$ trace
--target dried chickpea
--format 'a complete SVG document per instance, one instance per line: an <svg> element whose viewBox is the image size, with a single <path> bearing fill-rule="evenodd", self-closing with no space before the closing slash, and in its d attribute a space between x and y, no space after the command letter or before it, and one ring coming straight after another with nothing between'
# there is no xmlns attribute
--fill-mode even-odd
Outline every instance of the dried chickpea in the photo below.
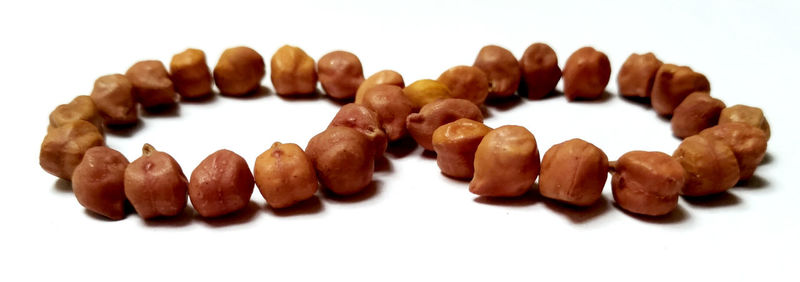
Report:
<svg viewBox="0 0 800 282"><path fill-rule="evenodd" d="M81 161L86 151L92 147L104 145L104 139L100 131L92 124L83 120L78 120L65 124L48 131L41 145L39 162L41 167L46 171L51 174L66 180L71 180L75 168Z"/></svg>
<svg viewBox="0 0 800 282"><path fill-rule="evenodd" d="M474 175L469 187L469 191L480 196L497 197L514 197L522 195L528 191L534 183L540 171L540 160L536 140L533 134L522 126L506 125L495 129L486 134L475 151L474 170Z"/></svg>
<svg viewBox="0 0 800 282"><path fill-rule="evenodd" d="M147 219L158 217L176 216L183 212L187 203L187 190L188 182L180 166L169 154L156 150L149 144L144 144L142 151L142 156L130 163L125 171L124 182L124 193L140 217Z"/></svg>
<svg viewBox="0 0 800 282"><path fill-rule="evenodd" d="M656 73L663 63L652 53L649 52L644 54L631 54L622 65L617 76L618 88L619 93L623 96L630 97L650 97Z"/></svg>
<svg viewBox="0 0 800 282"><path fill-rule="evenodd" d="M435 80L427 79L422 79L414 82L403 89L403 93L414 105L414 111L417 112L422 107L436 100L452 97L450 91L447 86Z"/></svg>
<svg viewBox="0 0 800 282"><path fill-rule="evenodd" d="M739 180L746 180L752 177L757 167L761 162L766 153L767 145L767 138L765 133L759 128L743 123L734 122L721 124L701 131L700 135L704 137L724 142L730 147L737 159L740 171L740 176Z"/></svg>
<svg viewBox="0 0 800 282"><path fill-rule="evenodd" d="M706 77L702 74L694 71L690 68L685 66L678 66L671 64L663 64L658 70L654 79L651 95L651 103L654 110L660 115L667 116L672 115L675 108L690 94L698 91L703 92L710 92L710 84Z"/></svg>
<svg viewBox="0 0 800 282"><path fill-rule="evenodd" d="M139 103L146 109L150 109L170 106L176 104L176 95L173 84L163 63L157 60L138 61L126 71L125 75L132 84L134 96Z"/></svg>
<svg viewBox="0 0 800 282"><path fill-rule="evenodd" d="M468 179L472 177L474 173L474 167L475 151L483 138L491 129L482 123L465 118L461 118L453 122L440 126L433 132L432 141L433 147L437 155L437 163L442 173L453 178Z"/></svg>
<svg viewBox="0 0 800 282"><path fill-rule="evenodd" d="M401 87L405 87L405 84L403 78L400 74L395 71L391 70L384 70L377 72L370 76L365 80L361 84L358 88L355 98L355 103L362 104L364 96L368 90L377 85L386 84L395 85Z"/></svg>
<svg viewBox="0 0 800 282"><path fill-rule="evenodd" d="M317 190L319 185L314 167L311 161L298 145L290 143L284 144L276 142L269 149L257 157L254 168L255 180L260 192L269 205L274 208L285 208L312 197Z"/></svg>
<svg viewBox="0 0 800 282"><path fill-rule="evenodd" d="M82 120L90 122L102 132L103 119L94 103L90 97L85 95L81 95L73 99L70 103L57 106L51 113L49 117L50 124L49 125L48 130L52 130L52 129L77 120Z"/></svg>
<svg viewBox="0 0 800 282"><path fill-rule="evenodd" d="M111 125L124 125L133 124L138 121L138 110L133 91L132 84L124 75L118 74L112 74L99 77L95 82L93 90L90 96L106 124Z"/></svg>
<svg viewBox="0 0 800 282"><path fill-rule="evenodd" d="M739 181L739 169L738 162L733 152L728 145L723 142L713 139L703 137L699 135L694 135L683 140L682 142L673 154L673 156L683 167L687 174L686 182L680 193L687 196L703 196L723 192L734 186Z"/></svg>
<svg viewBox="0 0 800 282"><path fill-rule="evenodd" d="M407 135L406 122L406 117L413 112L413 104L403 93L403 89L397 86L384 84L373 87L366 92L362 104L373 110L378 114L382 127L390 141L399 139Z"/></svg>
<svg viewBox="0 0 800 282"><path fill-rule="evenodd" d="M212 76L207 63L205 53L201 50L189 48L184 51L173 56L170 63L170 77L175 86L176 91L184 98L199 98L207 96L211 94L212 82Z"/></svg>
<svg viewBox="0 0 800 282"><path fill-rule="evenodd" d="M591 100L600 98L604 92L610 78L611 69L608 57L603 53L598 51L591 47L582 47L573 53L566 61L563 73L564 87L564 93L567 99L571 101L578 99L586 99Z"/></svg>
<svg viewBox="0 0 800 282"><path fill-rule="evenodd" d="M229 96L242 96L253 92L259 89L261 81L266 73L265 64L263 58L259 53L252 49L247 47L240 46L227 49L222 53L213 71L213 75L215 83L221 94Z"/></svg>
<svg viewBox="0 0 800 282"><path fill-rule="evenodd" d="M721 111L725 108L725 103L718 99L712 98L708 92L694 92L685 98L681 104L674 110L671 120L671 127L674 135L680 138L685 138L697 134L704 129L716 125L719 119Z"/></svg>
<svg viewBox="0 0 800 282"><path fill-rule="evenodd" d="M422 107L419 113L414 113L407 116L406 125L409 133L418 144L427 150L433 151L432 136L434 131L439 127L445 124L464 118L470 119L481 122L483 121L483 116L479 108L474 104L468 100L452 98L448 98L435 101Z"/></svg>
<svg viewBox="0 0 800 282"><path fill-rule="evenodd" d="M736 105L722 109L720 114L718 124L737 122L745 123L763 130L766 135L768 141L771 134L770 126L763 112L760 108L743 105Z"/></svg>
<svg viewBox="0 0 800 282"><path fill-rule="evenodd" d="M520 80L520 67L518 61L510 51L502 47L494 45L487 45L480 50L474 63L473 66L482 70L487 76L489 83L489 98L495 98L508 97L514 94L517 90Z"/></svg>
<svg viewBox="0 0 800 282"><path fill-rule="evenodd" d="M301 49L294 46L284 45L275 52L271 59L271 79L276 92L280 95L290 96L295 95L303 95L315 92L317 83L317 74L314 60Z"/></svg>
<svg viewBox="0 0 800 282"><path fill-rule="evenodd" d="M335 194L344 195L354 194L361 191L371 183L374 167L374 157L368 140L363 134L352 128L339 126L331 127L311 138L305 151L315 168L319 179L323 186Z"/></svg>
<svg viewBox="0 0 800 282"><path fill-rule="evenodd" d="M188 185L188 193L194 209L203 217L216 217L232 213L245 208L249 203L254 187L254 178L244 158L231 151L223 149L213 153L203 160L192 172Z"/></svg>
<svg viewBox="0 0 800 282"><path fill-rule="evenodd" d="M521 96L527 97L530 99L541 99L553 92L562 76L562 72L558 64L557 56L554 50L546 44L542 43L534 43L527 48L524 53L519 62L521 77L522 75L521 83L518 90Z"/></svg>
<svg viewBox="0 0 800 282"><path fill-rule="evenodd" d="M596 202L600 197L608 175L609 164L607 156L603 151L592 144L580 139L573 139L554 145L544 154L541 165L541 172L539 178L539 191L542 196L578 206L589 206Z"/></svg>
<svg viewBox="0 0 800 282"><path fill-rule="evenodd" d="M686 180L686 173L679 162L666 154L658 152L632 151L622 155L613 167L612 176L612 190L614 199L621 208L633 213L654 216L658 216L668 214L677 207L679 194Z"/></svg>
<svg viewBox="0 0 800 282"><path fill-rule="evenodd" d="M477 105L483 104L487 97L489 92L489 83L487 75L480 69L476 67L462 65L453 67L442 73L437 80L445 85L450 91L451 97L468 100Z"/></svg>
<svg viewBox="0 0 800 282"><path fill-rule="evenodd" d="M368 139L370 144L373 149L373 153L376 158L382 157L388 145L388 139L386 133L382 130L379 117L377 113L371 109L365 106L353 103L349 103L341 107L331 122L328 127L339 126L350 127L364 134Z"/></svg>
<svg viewBox="0 0 800 282"><path fill-rule="evenodd" d="M74 171L72 179L72 189L79 203L87 209L93 212L101 215L113 220L119 220L125 218L125 212L124 207L126 200L124 192L124 174L129 162L122 154L117 151L105 146L96 146L87 150L82 160Z"/></svg>
<svg viewBox="0 0 800 282"><path fill-rule="evenodd" d="M363 68L359 59L355 54L344 51L334 51L325 55L319 60L317 68L318 68L319 81L327 95L336 99L353 99L359 87L364 80Z"/></svg>

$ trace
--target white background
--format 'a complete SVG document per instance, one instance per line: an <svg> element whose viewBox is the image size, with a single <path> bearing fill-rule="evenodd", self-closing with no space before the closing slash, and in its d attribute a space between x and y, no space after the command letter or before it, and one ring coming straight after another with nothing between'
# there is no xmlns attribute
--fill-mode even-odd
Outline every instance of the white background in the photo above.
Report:
<svg viewBox="0 0 800 282"><path fill-rule="evenodd" d="M238 280L449 280L621 280L798 281L800 190L797 186L797 108L799 1L666 1L662 2L568 1L397 1L382 3L375 1L263 2L136 1L129 4L20 1L0 4L0 80L2 86L3 186L0 201L0 281L43 280L131 281ZM556 50L561 66L572 51L588 44L608 54L613 69L608 100L568 103L563 96L488 107L487 125L522 124L535 134L542 154L552 145L578 136L601 147L612 160L631 150L655 150L671 153L680 142L671 135L669 124L646 107L620 98L616 93L616 72L629 53L653 51L664 62L688 65L710 78L713 95L730 105L747 104L764 108L773 129L766 160L752 180L718 197L702 201L680 200L678 209L666 218L648 219L627 215L613 204L609 181L600 203L586 210L571 209L540 198L534 192L520 199L499 202L480 200L467 191L467 183L442 177L433 158L424 156L420 147L388 154L389 164L374 175L375 187L359 197L333 198L323 193L301 207L280 213L269 208L256 190L247 211L221 220L203 220L190 211L176 219L146 222L134 214L112 223L87 213L75 200L68 182L59 181L38 167L38 154L50 110L77 95L90 93L94 80L101 75L122 72L139 59L159 59L167 63L172 55L189 47L204 49L212 68L224 48L247 44L268 59L283 43L299 46L316 59L338 48L358 54L368 75L382 69L397 69L408 83L425 78L435 78L448 67L472 63L480 47L489 44L503 45L518 57L533 42L546 42ZM326 98L286 100L272 93L243 99L218 97L204 103L181 103L175 114L142 116L141 126L126 134L108 134L107 143L133 161L146 141L176 157L188 176L201 159L223 147L244 156L249 164L275 141L298 143L303 148L310 137L323 130L339 106ZM271 90L269 78L262 83Z"/></svg>

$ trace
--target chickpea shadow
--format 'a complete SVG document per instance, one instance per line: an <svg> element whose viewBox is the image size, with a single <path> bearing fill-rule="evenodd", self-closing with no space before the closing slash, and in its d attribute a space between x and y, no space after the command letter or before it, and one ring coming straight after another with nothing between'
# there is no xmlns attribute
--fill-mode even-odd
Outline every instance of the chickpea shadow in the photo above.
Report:
<svg viewBox="0 0 800 282"><path fill-rule="evenodd" d="M737 196L727 191L724 192L705 196L692 197L686 196L682 196L683 200L689 204L694 207L703 208L715 208L722 207L733 206L737 205L741 203L741 199Z"/></svg>
<svg viewBox="0 0 800 282"><path fill-rule="evenodd" d="M652 109L651 100L651 98L649 97L628 96L624 96L620 95L623 101L627 102L629 104L635 105L647 110Z"/></svg>
<svg viewBox="0 0 800 282"><path fill-rule="evenodd" d="M752 177L746 180L741 181L734 186L736 188L741 188L751 190L755 190L767 188L769 186L770 182L766 179L758 175L753 175Z"/></svg>
<svg viewBox="0 0 800 282"><path fill-rule="evenodd" d="M210 104L218 100L220 95L221 95L218 91L212 90L210 93L204 96L200 97L193 98L181 97L180 99L180 103L187 104L199 105Z"/></svg>
<svg viewBox="0 0 800 282"><path fill-rule="evenodd" d="M289 207L276 209L268 205L269 204L265 205L264 209L274 215L280 217L287 217L318 214L323 211L324 207L321 200L315 195L310 198L297 203L294 205Z"/></svg>
<svg viewBox="0 0 800 282"><path fill-rule="evenodd" d="M390 141L388 146L386 152L387 153L395 158L401 158L409 155L417 149L418 145L414 139L409 135L407 135L400 139L392 141Z"/></svg>
<svg viewBox="0 0 800 282"><path fill-rule="evenodd" d="M125 217L119 220L114 220L99 214L91 211L87 209L84 209L84 214L90 218L94 220L100 221L103 222L114 222L121 221L127 218L129 214L127 214L127 212Z"/></svg>
<svg viewBox="0 0 800 282"><path fill-rule="evenodd" d="M422 157L425 159L432 160L436 160L437 156L437 154L435 151L431 151L426 149L421 153L421 157Z"/></svg>
<svg viewBox="0 0 800 282"><path fill-rule="evenodd" d="M61 178L59 178L54 182L53 187L56 192L63 193L73 193L71 181L66 180Z"/></svg>
<svg viewBox="0 0 800 282"><path fill-rule="evenodd" d="M225 98L239 100L255 100L265 98L273 94L271 89L265 86L261 85L258 88L246 94L239 96L235 96L220 94L220 96Z"/></svg>
<svg viewBox="0 0 800 282"><path fill-rule="evenodd" d="M326 100L330 103L338 106L342 106L346 105L350 103L354 103L354 98L343 98L341 99L330 96L326 94L324 95L327 99Z"/></svg>
<svg viewBox="0 0 800 282"><path fill-rule="evenodd" d="M497 110L503 112L510 110L518 106L524 102L521 96L515 95L510 95L512 96L495 98L488 99L485 103L487 106Z"/></svg>
<svg viewBox="0 0 800 282"><path fill-rule="evenodd" d="M530 101L537 101L548 100L557 98L565 96L564 95L564 94L561 90L554 89L548 93L544 96L539 98L529 98L527 95L528 92L527 87L524 82L520 81L522 82L518 88L517 95Z"/></svg>
<svg viewBox="0 0 800 282"><path fill-rule="evenodd" d="M472 178L471 176L466 178L454 177L446 174L442 172L440 172L442 176L443 176L447 179L456 183L458 183L467 184L471 182Z"/></svg>
<svg viewBox="0 0 800 282"><path fill-rule="evenodd" d="M186 226L191 223L192 219L194 215L194 210L187 205L182 213L175 216L169 217L160 217L149 219L144 219L142 220L145 225L149 227L158 227L173 228L182 227Z"/></svg>
<svg viewBox="0 0 800 282"><path fill-rule="evenodd" d="M393 165L392 164L390 160L384 155L383 155L374 160L374 170L375 172L386 173L390 173L394 171Z"/></svg>
<svg viewBox="0 0 800 282"><path fill-rule="evenodd" d="M596 218L606 213L610 210L610 202L602 195L596 202L589 206L577 206L550 199L544 199L545 206L550 210L564 216L573 223L578 224L584 223Z"/></svg>
<svg viewBox="0 0 800 282"><path fill-rule="evenodd" d="M629 216L639 221L648 223L657 224L678 224L686 221L689 219L689 215L684 208L679 205L676 208L676 209L665 215L659 216L651 216L638 214L630 212L622 208L616 203L612 205L617 209Z"/></svg>
<svg viewBox="0 0 800 282"><path fill-rule="evenodd" d="M173 104L157 106L149 108L143 108L140 112L140 116L148 118L175 118L180 116L180 107L178 103Z"/></svg>
<svg viewBox="0 0 800 282"><path fill-rule="evenodd" d="M324 198L333 202L340 203L355 203L362 202L368 199L375 197L379 192L382 185L382 182L378 180L373 180L370 184L361 191L354 194L348 195L339 195L332 192L326 188L322 189L322 194Z"/></svg>
<svg viewBox="0 0 800 282"><path fill-rule="evenodd" d="M121 137L131 137L144 128L144 123L145 123L142 119L138 119L136 123L125 125L106 125L104 128L105 134L110 135Z"/></svg>
<svg viewBox="0 0 800 282"><path fill-rule="evenodd" d="M302 94L292 95L288 96L280 95L276 95L282 100L292 102L300 102L315 101L321 99L323 95L320 89L316 88L313 92Z"/></svg>
<svg viewBox="0 0 800 282"><path fill-rule="evenodd" d="M538 186L537 189L532 189L527 192L521 196L508 198L506 197L495 197L479 196L473 199L474 202L486 205L494 206L517 207L525 207L530 206L542 201L542 198L537 191L538 191Z"/></svg>
<svg viewBox="0 0 800 282"><path fill-rule="evenodd" d="M218 217L210 218L206 218L201 216L197 213L194 214L194 218L199 221L209 226L216 228L246 223L252 221L257 215L260 208L254 201L250 201L245 207L237 211L230 214L225 215Z"/></svg>
<svg viewBox="0 0 800 282"><path fill-rule="evenodd" d="M614 95L608 91L603 91L603 93L597 98L589 98L591 99L576 97L576 99L568 102L576 103L593 104L597 104L604 103L610 100Z"/></svg>
<svg viewBox="0 0 800 282"><path fill-rule="evenodd" d="M774 158L772 154L768 152L764 155L764 156L760 165L767 165L773 162L774 160Z"/></svg>

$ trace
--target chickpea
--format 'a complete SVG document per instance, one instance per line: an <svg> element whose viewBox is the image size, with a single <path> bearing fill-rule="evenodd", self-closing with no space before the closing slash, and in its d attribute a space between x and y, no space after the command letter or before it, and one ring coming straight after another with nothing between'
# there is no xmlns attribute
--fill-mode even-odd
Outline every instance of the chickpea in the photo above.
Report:
<svg viewBox="0 0 800 282"><path fill-rule="evenodd" d="M477 105L483 104L489 93L489 83L487 75L480 68L469 66L455 66L442 73L437 80L445 85L450 91L451 97L468 100Z"/></svg>
<svg viewBox="0 0 800 282"><path fill-rule="evenodd" d="M124 75L118 74L112 74L99 77L95 82L93 90L90 96L107 125L127 125L136 123L138 120L138 110L133 91L133 87L130 81Z"/></svg>
<svg viewBox="0 0 800 282"><path fill-rule="evenodd" d="M145 144L142 149L143 155L129 164L125 171L124 180L124 193L140 217L146 219L175 216L183 212L187 203L187 180L180 166L169 154L155 150L150 144Z"/></svg>
<svg viewBox="0 0 800 282"><path fill-rule="evenodd" d="M231 151L222 149L211 154L198 165L192 173L188 185L188 193L194 209L203 217L216 217L229 214L245 208L249 203L254 187L254 178L244 158Z"/></svg>
<svg viewBox="0 0 800 282"><path fill-rule="evenodd" d="M619 92L622 96L631 97L640 97L645 98L650 97L656 73L663 63L651 52L643 54L631 54L622 65L619 71L617 78Z"/></svg>
<svg viewBox="0 0 800 282"><path fill-rule="evenodd" d="M680 138L685 138L697 134L704 129L708 128L717 124L721 112L725 107L725 103L718 99L712 98L708 92L694 92L685 98L681 104L675 109L671 121L671 127L674 135Z"/></svg>
<svg viewBox="0 0 800 282"><path fill-rule="evenodd" d="M41 167L50 174L66 180L71 180L74 170L79 164L87 150L92 147L104 145L104 138L98 129L92 124L84 120L77 120L69 123L64 124L49 131L45 137L41 145L39 162Z"/></svg>
<svg viewBox="0 0 800 282"><path fill-rule="evenodd" d="M535 137L532 133L523 127L512 125L505 125L497 128L486 134L475 151L474 170L474 175L469 187L469 191L480 196L497 197L514 197L523 195L531 188L540 172L540 159Z"/></svg>
<svg viewBox="0 0 800 282"><path fill-rule="evenodd" d="M315 61L301 49L294 46L284 45L276 51L271 60L271 80L276 91L279 95L290 96L310 94L316 92L317 77Z"/></svg>
<svg viewBox="0 0 800 282"><path fill-rule="evenodd" d="M373 110L378 114L382 127L390 141L397 140L407 135L406 122L406 117L413 112L413 104L403 93L403 89L397 86L384 84L376 86L367 91L362 102L367 107Z"/></svg>
<svg viewBox="0 0 800 282"><path fill-rule="evenodd" d="M440 99L450 98L452 96L447 86L435 80L427 79L423 79L414 82L403 89L403 93L414 105L413 111L416 112L422 107L430 103Z"/></svg>
<svg viewBox="0 0 800 282"><path fill-rule="evenodd" d="M147 110L171 106L176 104L176 95L173 84L165 67L161 61L155 60L140 61L136 63L128 69L125 75L131 83L134 95L137 101Z"/></svg>
<svg viewBox="0 0 800 282"><path fill-rule="evenodd" d="M663 64L658 70L654 79L651 95L651 103L653 108L659 115L668 116L672 115L675 108L689 95L694 92L710 92L710 84L706 77L702 74L694 71L690 68L685 66L678 66L671 64Z"/></svg>
<svg viewBox="0 0 800 282"><path fill-rule="evenodd" d="M473 66L479 68L487 75L490 86L489 89L489 98L499 98L512 96L517 90L520 80L520 67L518 61L510 51L502 47L494 45L487 45L480 50Z"/></svg>
<svg viewBox="0 0 800 282"><path fill-rule="evenodd" d="M184 98L195 99L205 97L211 94L212 86L212 76L207 63L205 53L201 50L189 48L184 51L173 56L170 63L170 77L175 86L176 91Z"/></svg>
<svg viewBox="0 0 800 282"><path fill-rule="evenodd" d="M366 93L370 89L378 85L385 84L395 85L401 87L401 88L405 87L404 81L402 76L395 71L391 70L382 70L372 75L362 82L358 89L356 93L355 99L355 103L362 104Z"/></svg>
<svg viewBox="0 0 800 282"><path fill-rule="evenodd" d="M56 107L51 113L49 117L50 122L48 130L79 120L87 121L93 124L97 129L102 131L103 120L97 108L92 100L89 96L82 95L76 97L68 104L63 104Z"/></svg>
<svg viewBox="0 0 800 282"><path fill-rule="evenodd" d="M622 155L612 168L612 190L614 199L621 208L633 213L651 216L658 216L668 214L677 207L678 196L686 180L686 173L679 162L666 154L659 152L632 151Z"/></svg>
<svg viewBox="0 0 800 282"><path fill-rule="evenodd" d="M319 186L315 170L311 161L298 145L290 143L284 144L276 142L268 150L257 157L254 168L255 180L263 197L272 208L285 208L312 197L316 192Z"/></svg>
<svg viewBox="0 0 800 282"><path fill-rule="evenodd" d="M520 70L522 77L519 87L519 91L520 95L533 99L541 99L553 92L562 76L562 72L558 65L558 60L555 52L549 45L542 43L534 43L527 48L524 53L519 62Z"/></svg>
<svg viewBox="0 0 800 282"><path fill-rule="evenodd" d="M334 51L325 55L319 60L317 68L318 68L319 80L326 93L331 97L337 99L353 99L361 83L365 80L362 65L358 57L352 53L344 51Z"/></svg>
<svg viewBox="0 0 800 282"><path fill-rule="evenodd" d="M72 189L79 203L87 209L93 212L101 215L113 220L119 220L124 218L126 214L124 207L126 200L124 192L124 174L129 162L122 154L117 151L105 146L96 146L87 150L82 160L74 170L72 178Z"/></svg>
<svg viewBox="0 0 800 282"><path fill-rule="evenodd" d="M472 177L474 173L474 166L475 152L483 137L492 130L483 123L464 118L462 118L438 127L434 132L432 138L433 147L437 155L437 163L442 173L453 178L468 179Z"/></svg>
<svg viewBox="0 0 800 282"><path fill-rule="evenodd" d="M723 142L713 139L703 137L699 135L694 135L683 140L683 141L673 154L673 158L679 161L687 173L686 184L682 187L681 194L688 196L703 196L723 192L733 187L739 181L739 169L738 162L733 152L728 145Z"/></svg>
<svg viewBox="0 0 800 282"><path fill-rule="evenodd" d="M554 145L544 155L541 165L541 171L539 179L539 191L542 196L578 206L589 206L596 202L601 196L608 174L609 165L607 156L603 151L592 144L580 139L573 139Z"/></svg>
<svg viewBox="0 0 800 282"><path fill-rule="evenodd" d="M371 183L374 167L374 157L368 139L362 134L356 130L348 127L335 126L331 127L310 139L305 151L315 168L319 179L323 186L338 195L350 195L360 192Z"/></svg>
<svg viewBox="0 0 800 282"><path fill-rule="evenodd" d="M483 121L483 117L479 108L474 104L468 100L452 98L449 98L436 101L423 106L419 113L409 114L406 120L406 125L409 133L418 144L427 150L434 151L432 140L433 132L440 126L457 120L461 118L466 118L481 122Z"/></svg>
<svg viewBox="0 0 800 282"><path fill-rule="evenodd" d="M609 82L611 69L608 57L603 53L598 51L591 47L583 47L574 52L566 61L563 73L564 87L564 93L567 99L571 101L578 99L584 99L591 100L600 98L604 92L605 88Z"/></svg>
<svg viewBox="0 0 800 282"><path fill-rule="evenodd" d="M213 71L213 75L215 83L222 95L233 96L243 96L258 90L261 85L261 81L266 73L265 64L262 56L257 52L250 48L241 46L227 49L221 55Z"/></svg>
<svg viewBox="0 0 800 282"><path fill-rule="evenodd" d="M771 134L770 126L763 112L760 108L743 105L735 105L722 110L719 117L719 124L738 122L745 123L761 129L765 132L767 140L769 140Z"/></svg>
<svg viewBox="0 0 800 282"><path fill-rule="evenodd" d="M738 162L740 172L740 176L739 180L746 180L752 177L757 167L761 162L766 153L767 145L767 138L765 133L760 129L744 123L733 122L735 123L725 123L703 130L699 134L704 137L721 141L728 145L735 155Z"/></svg>
<svg viewBox="0 0 800 282"><path fill-rule="evenodd" d="M366 136L373 150L374 155L377 159L384 154L388 145L388 139L385 132L381 128L380 120L377 113L371 109L359 104L349 103L340 108L336 115L331 122L328 127L341 126L353 128Z"/></svg>

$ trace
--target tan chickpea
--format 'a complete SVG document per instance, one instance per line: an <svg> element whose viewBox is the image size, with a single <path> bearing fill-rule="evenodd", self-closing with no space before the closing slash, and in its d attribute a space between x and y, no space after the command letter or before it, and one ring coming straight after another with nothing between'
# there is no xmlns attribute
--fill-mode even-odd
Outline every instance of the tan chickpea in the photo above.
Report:
<svg viewBox="0 0 800 282"><path fill-rule="evenodd" d="M452 98L449 98L436 101L423 106L419 113L409 114L406 120L406 125L409 133L418 144L427 150L433 151L432 136L434 131L439 127L462 118L466 118L481 122L483 121L483 116L479 108L473 103L467 100Z"/></svg>
<svg viewBox="0 0 800 282"><path fill-rule="evenodd" d="M103 119L93 101L89 96L81 95L73 99L70 103L57 106L51 113L49 117L50 122L48 130L52 130L52 129L77 120L82 120L90 122L102 132Z"/></svg>
<svg viewBox="0 0 800 282"><path fill-rule="evenodd" d="M139 103L146 109L155 109L175 105L177 96L174 89L173 84L163 63L157 60L138 61L126 71L125 75L132 84L134 96Z"/></svg>
<svg viewBox="0 0 800 282"><path fill-rule="evenodd" d="M298 145L290 143L284 144L276 142L269 149L257 157L254 168L255 180L261 194L272 208L285 208L312 197L318 189L319 184L314 167L311 161Z"/></svg>
<svg viewBox="0 0 800 282"><path fill-rule="evenodd" d="M609 81L611 70L609 59L604 53L598 51L591 47L582 47L573 53L566 61L563 73L564 87L564 94L569 101L580 99L593 100L601 97Z"/></svg>
<svg viewBox="0 0 800 282"><path fill-rule="evenodd" d="M769 123L765 117L763 112L760 108L743 105L733 105L735 106L728 107L722 110L719 117L719 124L738 122L745 123L758 128L762 129L765 133L768 141L770 138L771 132Z"/></svg>
<svg viewBox="0 0 800 282"><path fill-rule="evenodd" d="M207 63L205 53L201 50L189 48L184 51L173 56L170 63L170 77L175 86L175 90L184 98L193 99L205 97L211 94L212 86L212 76Z"/></svg>
<svg viewBox="0 0 800 282"><path fill-rule="evenodd" d="M386 134L382 129L379 117L377 113L371 109L365 106L353 103L349 103L341 107L331 122L328 127L341 126L352 128L362 133L367 137L372 148L374 156L377 158L382 157L388 146L388 138Z"/></svg>
<svg viewBox="0 0 800 282"><path fill-rule="evenodd" d="M179 164L169 154L155 150L151 145L145 144L142 149L143 155L129 164L125 171L124 182L124 193L140 217L146 219L175 216L183 212L187 203L187 190L188 182Z"/></svg>
<svg viewBox="0 0 800 282"><path fill-rule="evenodd" d="M124 208L126 200L124 192L124 174L129 162L121 153L105 146L96 146L87 150L82 160L74 171L72 179L72 189L79 203L87 209L93 212L101 215L113 220L119 220L124 218L126 214Z"/></svg>
<svg viewBox="0 0 800 282"><path fill-rule="evenodd" d="M514 197L523 195L531 188L540 172L540 160L536 140L533 134L522 126L507 125L496 128L484 136L475 153L474 168L475 172L472 180L469 185L469 191L480 196L495 197Z"/></svg>
<svg viewBox="0 0 800 282"><path fill-rule="evenodd" d="M64 124L49 131L45 137L41 145L39 162L41 167L50 174L69 181L72 177L74 169L78 166L87 150L92 147L104 145L104 138L98 129L92 124L83 120L77 120L69 123Z"/></svg>
<svg viewBox="0 0 800 282"><path fill-rule="evenodd" d="M203 217L216 217L226 215L241 210L249 204L254 187L254 178L245 159L231 151L223 149L213 153L201 162L192 172L188 185L188 193L194 209Z"/></svg>
<svg viewBox="0 0 800 282"><path fill-rule="evenodd" d="M402 88L406 86L405 85L403 78L398 72L391 70L383 70L373 74L363 81L356 92L355 101L358 105L363 103L364 96L368 90L377 85L386 84L395 85Z"/></svg>
<svg viewBox="0 0 800 282"><path fill-rule="evenodd" d="M487 75L480 69L476 67L462 65L453 67L442 73L437 80L445 85L450 91L451 97L468 100L477 105L482 105L488 96L489 90L489 83Z"/></svg>
<svg viewBox="0 0 800 282"><path fill-rule="evenodd" d="M686 173L679 162L666 154L659 152L632 151L622 155L612 167L612 191L614 199L621 208L632 213L653 216L658 216L668 214L677 207L679 193L686 180Z"/></svg>
<svg viewBox="0 0 800 282"><path fill-rule="evenodd" d="M294 46L284 45L278 49L272 57L271 62L271 79L276 92L280 95L289 96L310 94L316 92L317 77L315 61L301 49Z"/></svg>
<svg viewBox="0 0 800 282"><path fill-rule="evenodd" d="M739 180L746 180L752 177L756 169L761 162L766 153L767 145L767 138L765 133L760 129L744 123L724 123L701 131L700 135L704 137L724 142L730 147L737 159L740 171L740 176Z"/></svg>
<svg viewBox="0 0 800 282"><path fill-rule="evenodd" d="M683 140L683 141L673 154L673 156L683 167L687 174L686 182L681 190L681 194L688 196L703 196L723 192L733 187L739 181L739 169L738 162L733 152L728 145L723 142L713 139L703 137L699 135L694 135Z"/></svg>
<svg viewBox="0 0 800 282"><path fill-rule="evenodd" d="M305 151L315 168L319 179L323 186L338 195L349 195L357 193L363 190L371 183L374 167L374 157L368 140L363 134L352 128L339 126L335 126L328 129L310 139Z"/></svg>
<svg viewBox="0 0 800 282"><path fill-rule="evenodd" d="M717 124L721 112L725 107L725 103L718 99L712 98L708 92L694 92L685 98L681 104L675 109L671 121L671 126L673 134L680 138L685 138L697 134L704 129L708 128Z"/></svg>
<svg viewBox="0 0 800 282"><path fill-rule="evenodd" d="M336 99L353 99L361 83L365 80L362 65L358 57L352 53L344 51L334 51L325 55L319 60L317 68L318 68L319 81L327 95Z"/></svg>
<svg viewBox="0 0 800 282"><path fill-rule="evenodd" d="M631 97L641 97L643 98L650 97L656 73L663 63L652 53L638 54L633 53L629 56L620 68L617 78L619 92L622 96Z"/></svg>
<svg viewBox="0 0 800 282"><path fill-rule="evenodd" d="M362 102L367 107L375 111L378 115L382 127L390 141L398 140L408 134L406 127L406 117L413 112L414 105L403 93L402 88L392 85L385 84L376 86L367 91Z"/></svg>
<svg viewBox="0 0 800 282"><path fill-rule="evenodd" d="M487 45L480 50L474 63L473 66L479 68L486 74L490 85L489 90L489 98L499 98L512 96L517 90L520 80L520 67L518 61L510 51L502 47L494 45Z"/></svg>
<svg viewBox="0 0 800 282"><path fill-rule="evenodd" d="M590 206L600 198L608 175L609 164L607 156L603 151L592 144L580 139L573 139L554 145L544 154L541 165L541 172L539 178L539 191L542 196L577 206Z"/></svg>
<svg viewBox="0 0 800 282"><path fill-rule="evenodd" d="M414 112L417 112L422 107L434 101L451 97L450 91L447 86L435 80L427 79L423 79L414 82L403 89L403 94L414 104Z"/></svg>
<svg viewBox="0 0 800 282"><path fill-rule="evenodd" d="M663 64L658 70L654 79L651 95L651 103L653 108L659 115L668 116L672 115L675 108L690 94L696 92L710 92L710 84L706 77L702 74L694 71L690 68L685 66L678 66L671 64Z"/></svg>
<svg viewBox="0 0 800 282"><path fill-rule="evenodd" d="M241 46L227 49L222 53L213 71L214 82L222 95L233 96L243 96L257 91L261 85L261 81L266 73L265 65L263 57L257 52L250 48Z"/></svg>
<svg viewBox="0 0 800 282"><path fill-rule="evenodd" d="M138 120L138 110L136 101L133 92L133 87L130 81L124 75L118 74L112 74L99 77L95 82L93 90L90 96L106 124L111 125L127 125L136 123Z"/></svg>
<svg viewBox="0 0 800 282"><path fill-rule="evenodd" d="M557 56L554 50L546 44L542 43L534 43L527 48L524 53L519 62L521 77L521 83L518 90L521 96L527 97L530 99L541 99L553 92L562 76L562 72L558 64Z"/></svg>
<svg viewBox="0 0 800 282"><path fill-rule="evenodd" d="M462 118L438 127L434 132L432 138L432 144L436 154L437 164L443 174L454 178L463 179L468 179L472 177L474 173L474 166L475 152L483 137L492 129L480 122L464 118Z"/></svg>

